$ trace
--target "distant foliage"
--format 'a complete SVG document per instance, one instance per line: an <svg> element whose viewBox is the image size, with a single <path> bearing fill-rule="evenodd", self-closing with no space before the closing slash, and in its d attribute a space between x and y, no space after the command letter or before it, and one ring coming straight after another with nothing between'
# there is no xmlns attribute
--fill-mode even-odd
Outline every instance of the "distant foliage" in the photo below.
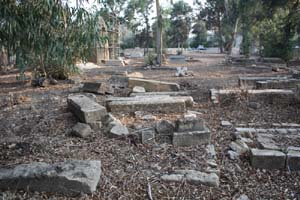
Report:
<svg viewBox="0 0 300 200"><path fill-rule="evenodd" d="M69 74L76 71L74 64L78 59L85 60L88 56L91 49L104 38L100 38L100 32L98 14L92 14L81 8L78 9L69 7L60 0L22 0L18 1L4 0L0 2L0 45L4 47L11 52L16 55L16 65L22 74L25 70L30 69L36 77L43 76L50 76L63 79L67 78Z"/></svg>

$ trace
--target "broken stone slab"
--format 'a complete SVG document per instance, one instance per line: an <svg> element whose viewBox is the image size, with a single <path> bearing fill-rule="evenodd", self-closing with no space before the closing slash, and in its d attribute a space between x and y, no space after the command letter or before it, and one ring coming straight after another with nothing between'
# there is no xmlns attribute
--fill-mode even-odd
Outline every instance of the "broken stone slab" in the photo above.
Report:
<svg viewBox="0 0 300 200"><path fill-rule="evenodd" d="M156 132L161 135L173 135L175 128L174 124L171 121L167 120L161 120L157 122L155 126Z"/></svg>
<svg viewBox="0 0 300 200"><path fill-rule="evenodd" d="M106 124L106 134L107 132L109 136L114 137L123 137L129 135L129 132L126 126L123 125L120 120L116 119L117 118L112 117L112 121L108 122L108 124Z"/></svg>
<svg viewBox="0 0 300 200"><path fill-rule="evenodd" d="M133 113L137 111L153 112L160 113L184 113L186 110L186 100L184 99L180 99L172 97L162 97L158 98L154 97L150 98L135 98L133 99L130 97L127 98L111 100L107 100L107 107L110 111L114 113L119 112Z"/></svg>
<svg viewBox="0 0 300 200"><path fill-rule="evenodd" d="M129 78L128 83L128 87L130 88L134 88L132 87L137 86L144 87L147 92L156 92L173 91L179 91L180 87L177 83L167 82L160 81L154 80L145 79L135 78Z"/></svg>
<svg viewBox="0 0 300 200"><path fill-rule="evenodd" d="M300 80L298 79L289 79L285 80L276 80L258 81L256 83L256 88L259 89L289 89L296 88L299 83L300 85Z"/></svg>
<svg viewBox="0 0 300 200"><path fill-rule="evenodd" d="M281 150L280 146L276 144L276 142L272 139L272 135L268 134L258 134L257 137L257 141L259 144L259 145L262 149L275 150Z"/></svg>
<svg viewBox="0 0 300 200"><path fill-rule="evenodd" d="M192 92L193 91L175 91L173 92L153 92L137 93L131 93L130 97L141 96L190 96Z"/></svg>
<svg viewBox="0 0 300 200"><path fill-rule="evenodd" d="M282 152L274 150L265 150L255 149L251 149L250 151L250 155L251 165L256 168L269 169L284 169L286 160L286 155Z"/></svg>
<svg viewBox="0 0 300 200"><path fill-rule="evenodd" d="M83 193L85 194L89 194L95 191L98 183L100 179L101 171L101 162L96 160L76 160L72 161L68 161L60 163L51 164L43 163L43 162L19 165L12 169L0 169L0 189L7 189L16 190L20 189L27 190L42 192L59 193L70 196L78 195Z"/></svg>
<svg viewBox="0 0 300 200"><path fill-rule="evenodd" d="M87 124L81 123L78 122L72 129L71 134L74 136L84 138L88 137L92 132L92 131L91 127Z"/></svg>
<svg viewBox="0 0 300 200"><path fill-rule="evenodd" d="M178 147L179 146L190 146L197 145L206 144L210 143L210 134L211 136L209 129L205 128L201 131L197 131L179 132L175 132L173 135L173 145Z"/></svg>
<svg viewBox="0 0 300 200"><path fill-rule="evenodd" d="M210 173L210 174L193 170L177 170L173 172L175 173L170 174L166 174L161 176L161 178L163 181L170 182L181 182L185 180L190 184L199 185L201 184L214 187L218 187L219 185L219 177L214 173Z"/></svg>
<svg viewBox="0 0 300 200"><path fill-rule="evenodd" d="M101 95L108 94L112 94L114 93L114 89L112 87L109 83L101 82L85 82L83 85L82 90L85 92L89 92L99 94L103 94Z"/></svg>
<svg viewBox="0 0 300 200"><path fill-rule="evenodd" d="M115 59L109 59L111 60L106 60L105 63L106 66L120 66L121 67L125 66L125 64L123 60Z"/></svg>
<svg viewBox="0 0 300 200"><path fill-rule="evenodd" d="M201 118L180 118L182 119L178 119L176 122L175 128L177 132L194 131L199 131L204 130L205 126L204 120Z"/></svg>
<svg viewBox="0 0 300 200"><path fill-rule="evenodd" d="M256 88L256 82L258 81L275 80L286 80L290 77L284 76L286 77L239 77L239 86L242 88L252 89Z"/></svg>
<svg viewBox="0 0 300 200"><path fill-rule="evenodd" d="M237 141L232 141L229 145L229 147L239 155L243 154L247 152L248 152L249 148L247 144L241 140L235 140Z"/></svg>
<svg viewBox="0 0 300 200"><path fill-rule="evenodd" d="M89 123L97 121L101 121L107 114L106 108L93 101L89 98L83 95L70 95L67 100L69 109L77 116L80 121L85 123Z"/></svg>
<svg viewBox="0 0 300 200"><path fill-rule="evenodd" d="M132 92L135 93L145 93L146 91L144 87L136 86L134 87L133 88Z"/></svg>
<svg viewBox="0 0 300 200"><path fill-rule="evenodd" d="M287 166L288 170L295 171L300 171L300 151L297 151L289 150L287 154Z"/></svg>

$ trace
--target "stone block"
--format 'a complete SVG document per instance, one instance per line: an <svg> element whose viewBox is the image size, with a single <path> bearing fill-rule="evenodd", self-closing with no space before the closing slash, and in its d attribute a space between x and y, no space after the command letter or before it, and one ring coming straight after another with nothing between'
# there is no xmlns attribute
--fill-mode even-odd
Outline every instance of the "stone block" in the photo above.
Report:
<svg viewBox="0 0 300 200"><path fill-rule="evenodd" d="M258 134L257 139L257 141L261 148L271 150L281 150L280 146L272 139L272 135L268 134Z"/></svg>
<svg viewBox="0 0 300 200"><path fill-rule="evenodd" d="M191 131L195 131L204 130L204 128L205 124L203 119L199 118L181 118L183 119L178 119L176 122L176 126L175 130L178 132Z"/></svg>
<svg viewBox="0 0 300 200"><path fill-rule="evenodd" d="M137 86L144 87L147 93L148 92L156 92L173 91L179 91L180 87L177 83L167 82L160 81L154 80L143 79L137 78L129 78L128 86L131 88L135 87L133 86Z"/></svg>
<svg viewBox="0 0 300 200"><path fill-rule="evenodd" d="M107 114L106 108L93 101L89 98L83 95L70 95L67 100L69 109L76 115L81 122L88 123L98 121L103 119Z"/></svg>
<svg viewBox="0 0 300 200"><path fill-rule="evenodd" d="M219 185L219 177L214 173L206 173L194 170L177 170L173 172L175 173L170 174L166 174L162 176L161 177L162 180L168 182L181 182L185 179L188 183L196 185L201 185L201 184L214 187L218 187Z"/></svg>
<svg viewBox="0 0 300 200"><path fill-rule="evenodd" d="M118 66L122 67L126 65L125 64L123 60L116 59L112 59L110 60L106 60L105 63L106 66Z"/></svg>
<svg viewBox="0 0 300 200"><path fill-rule="evenodd" d="M75 160L73 161L68 161L60 163L51 164L43 163L44 162L19 165L12 169L0 169L0 189L7 189L16 190L21 189L41 192L60 193L64 195L73 196L78 195L84 193L89 194L95 191L98 183L100 179L101 171L101 162L95 160L85 161Z"/></svg>
<svg viewBox="0 0 300 200"><path fill-rule="evenodd" d="M175 132L173 136L173 145L176 146L191 146L195 145L208 144L210 141L210 132L206 127L204 130L200 131L179 132Z"/></svg>
<svg viewBox="0 0 300 200"><path fill-rule="evenodd" d="M296 151L290 150L289 152L288 150L287 157L287 168L292 171L300 171L300 151Z"/></svg>
<svg viewBox="0 0 300 200"><path fill-rule="evenodd" d="M179 99L171 97L158 97L138 98L134 98L128 97L130 98L121 98L109 100L107 101L107 105L108 109L112 112L120 112L133 113L137 111L151 112L162 113L184 113L186 110L186 103L185 99Z"/></svg>
<svg viewBox="0 0 300 200"><path fill-rule="evenodd" d="M156 128L156 132L161 135L173 135L174 131L175 128L173 123L171 121L165 120L161 120L157 122L155 128Z"/></svg>
<svg viewBox="0 0 300 200"><path fill-rule="evenodd" d="M119 75L112 75L110 79L109 78L109 83L113 85L116 88L127 88L128 86L129 78L125 76Z"/></svg>
<svg viewBox="0 0 300 200"><path fill-rule="evenodd" d="M89 92L99 94L103 94L101 95L108 94L112 94L114 93L114 89L112 87L109 83L99 82L85 82L82 89L85 92Z"/></svg>
<svg viewBox="0 0 300 200"><path fill-rule="evenodd" d="M265 150L255 149L251 149L250 159L251 161L251 165L256 168L269 169L284 169L285 167L286 155L282 152L274 150Z"/></svg>

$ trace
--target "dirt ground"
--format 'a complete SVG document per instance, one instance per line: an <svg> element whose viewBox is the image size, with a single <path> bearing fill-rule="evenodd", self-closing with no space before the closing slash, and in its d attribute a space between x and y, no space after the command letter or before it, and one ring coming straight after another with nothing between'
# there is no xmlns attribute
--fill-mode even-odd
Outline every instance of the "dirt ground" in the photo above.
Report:
<svg viewBox="0 0 300 200"><path fill-rule="evenodd" d="M233 199L245 193L250 199L300 199L300 172L295 172L272 170L259 170L251 167L247 155L239 160L231 161L226 154L231 139L232 128L225 128L220 125L221 120L231 121L235 125L253 123L267 123L271 128L272 123L300 123L300 105L263 104L258 108L251 108L245 100L230 102L222 106L213 104L210 100L209 89L216 88L238 88L238 76L278 76L287 74L286 71L274 72L271 67L260 65L230 65L225 63L225 54L215 54L193 53L185 56L193 57L193 61L185 64L193 76L183 77L176 77L173 68L183 64L167 64L161 69L146 69L136 60L128 61L128 65L124 67L102 67L85 70L80 76L81 81L94 80L104 81L110 78L111 74L118 72L140 72L147 78L158 80L178 82L183 90L193 90L192 96L197 104L192 110L199 112L199 116L205 119L212 134L212 144L216 146L218 164L220 168L220 185L217 189L201 185L191 185L185 182L179 183L165 183L160 180L160 175L176 169L193 169L201 171L205 166L206 151L204 146L200 146L185 148L176 148L168 144L157 144L151 145L141 144L133 138L112 139L104 135L100 130L93 133L92 137L85 139L70 137L68 133L77 120L67 108L66 97L72 92L75 85L72 81L59 81L58 85L50 86L43 88L32 88L29 83L20 83L15 80L18 71L12 70L0 73L0 167L12 167L18 164L37 162L54 162L77 159L101 160L103 170L97 191L90 195L84 195L73 199L147 199L148 188L150 184L153 198L154 199ZM57 194L40 193L27 191L1 191L0 198L5 199L69 199ZM139 124L143 124L143 120L121 114L116 116L132 130ZM157 119L173 119L181 116L175 115L156 115ZM105 96L97 96L98 103L103 103ZM153 122L145 122L144 126L150 126Z"/></svg>

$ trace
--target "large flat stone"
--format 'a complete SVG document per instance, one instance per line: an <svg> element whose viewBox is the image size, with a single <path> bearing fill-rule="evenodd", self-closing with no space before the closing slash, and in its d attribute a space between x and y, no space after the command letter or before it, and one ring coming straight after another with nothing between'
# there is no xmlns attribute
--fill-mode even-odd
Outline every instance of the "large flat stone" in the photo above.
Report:
<svg viewBox="0 0 300 200"><path fill-rule="evenodd" d="M93 101L89 98L83 95L70 95L67 100L69 109L78 117L81 122L87 123L91 123L97 121L101 121L107 114L106 108Z"/></svg>
<svg viewBox="0 0 300 200"><path fill-rule="evenodd" d="M290 150L289 152L288 150L287 157L287 168L292 171L300 171L300 151L296 151Z"/></svg>
<svg viewBox="0 0 300 200"><path fill-rule="evenodd" d="M116 59L112 59L110 60L106 60L105 63L106 66L122 66L120 67L125 66L124 62L125 61Z"/></svg>
<svg viewBox="0 0 300 200"><path fill-rule="evenodd" d="M112 87L109 83L99 82L85 82L82 89L85 92L89 92L99 94L112 94L114 93L114 89Z"/></svg>
<svg viewBox="0 0 300 200"><path fill-rule="evenodd" d="M265 150L255 149L251 149L251 153L250 157L251 161L251 165L256 168L269 169L283 169L285 166L286 156L283 152L272 150Z"/></svg>
<svg viewBox="0 0 300 200"><path fill-rule="evenodd" d="M83 193L89 194L95 191L98 183L100 179L101 171L101 161L84 161L76 160L74 161L68 161L60 163L52 164L42 163L36 163L19 165L12 169L0 169L0 189L9 189L13 190L20 189L43 192L58 193L71 196L76 195Z"/></svg>
<svg viewBox="0 0 300 200"><path fill-rule="evenodd" d="M210 141L210 132L206 127L204 130L200 131L179 132L175 132L173 135L173 145L176 146L191 146L195 145L208 144Z"/></svg>
<svg viewBox="0 0 300 200"><path fill-rule="evenodd" d="M245 88L250 89L256 88L256 82L259 81L276 80L286 80L290 77L239 77L239 85L241 88Z"/></svg>
<svg viewBox="0 0 300 200"><path fill-rule="evenodd" d="M137 93L131 93L130 95L131 97L140 96L190 96L192 92L190 91L173 91L175 92L171 91L173 92L153 92Z"/></svg>
<svg viewBox="0 0 300 200"><path fill-rule="evenodd" d="M300 85L300 79L288 79L286 80L275 80L257 81L256 84L256 88L259 89L289 89L296 88L299 83Z"/></svg>
<svg viewBox="0 0 300 200"><path fill-rule="evenodd" d="M136 97L112 98L107 100L107 108L112 112L123 112L132 113L136 111L154 112L159 113L184 113L186 110L186 108L192 101L191 97L185 98L162 96L158 96L156 97L147 97L140 98L142 97Z"/></svg>
<svg viewBox="0 0 300 200"><path fill-rule="evenodd" d="M172 91L179 91L180 87L177 83L167 82L160 81L154 80L143 79L137 78L129 78L128 82L128 86L131 88L135 87L133 86L137 86L144 87L147 93L148 92L155 92Z"/></svg>

